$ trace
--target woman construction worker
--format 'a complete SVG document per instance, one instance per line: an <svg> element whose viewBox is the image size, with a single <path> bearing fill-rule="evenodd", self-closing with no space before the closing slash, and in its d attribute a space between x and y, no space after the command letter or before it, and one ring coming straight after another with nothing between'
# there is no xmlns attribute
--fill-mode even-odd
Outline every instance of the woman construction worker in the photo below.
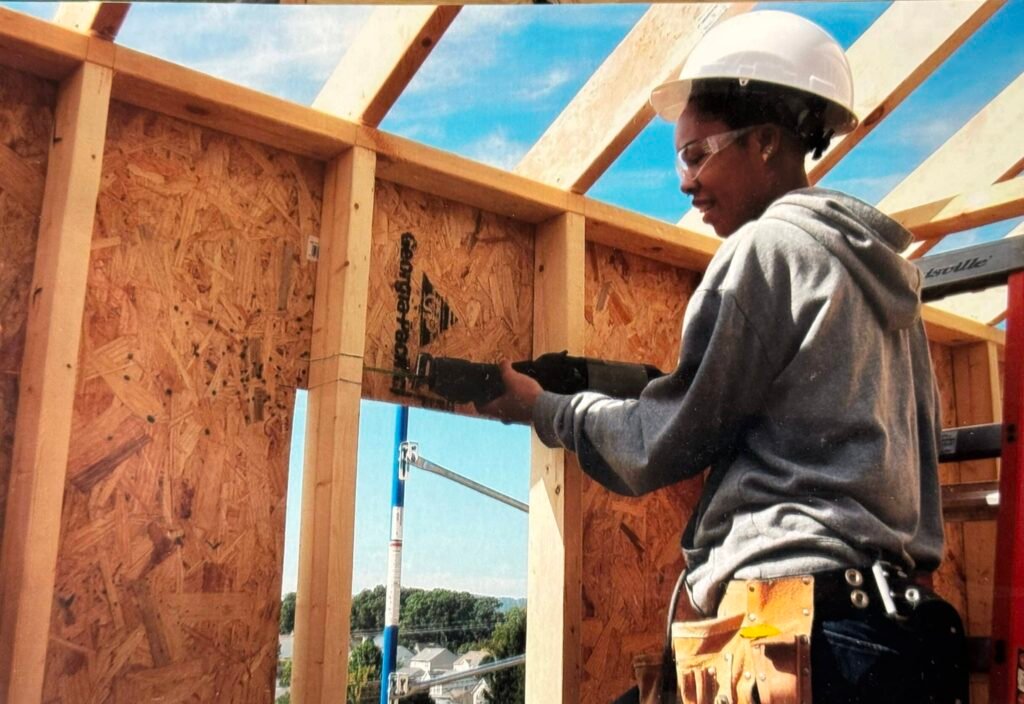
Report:
<svg viewBox="0 0 1024 704"><path fill-rule="evenodd" d="M968 702L963 627L954 609L923 585L944 554L938 466L939 401L920 311L920 278L915 267L899 255L912 239L907 230L871 206L842 193L808 186L805 157L819 157L833 137L855 128L851 72L840 45L817 25L789 13L766 11L737 16L712 28L686 61L678 79L655 88L650 99L660 117L675 123L675 152L681 188L723 241L686 309L680 360L673 373L651 382L638 400L619 400L588 391L570 396L544 392L534 380L502 365L506 394L481 410L508 420L531 421L544 444L575 451L585 472L613 492L637 496L707 471L704 490L683 537L686 592L705 620L673 624L673 637L679 694L683 702Z"/></svg>

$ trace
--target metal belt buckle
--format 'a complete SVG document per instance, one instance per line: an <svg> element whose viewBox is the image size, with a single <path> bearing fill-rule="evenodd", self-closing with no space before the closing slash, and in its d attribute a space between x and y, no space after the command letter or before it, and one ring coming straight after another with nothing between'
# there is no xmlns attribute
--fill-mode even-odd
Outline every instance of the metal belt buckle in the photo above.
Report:
<svg viewBox="0 0 1024 704"><path fill-rule="evenodd" d="M888 579L889 571L900 572L900 570L894 569L890 563L880 560L876 560L872 565L871 569L877 588L878 592L883 604L887 617L896 620L902 620L906 617L900 615L897 609L893 598L894 594L891 589Z"/></svg>

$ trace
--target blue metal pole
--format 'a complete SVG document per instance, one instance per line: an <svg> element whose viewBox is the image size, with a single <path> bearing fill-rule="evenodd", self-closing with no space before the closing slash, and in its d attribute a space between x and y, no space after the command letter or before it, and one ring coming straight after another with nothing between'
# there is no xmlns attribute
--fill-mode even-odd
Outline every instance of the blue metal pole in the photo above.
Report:
<svg viewBox="0 0 1024 704"><path fill-rule="evenodd" d="M407 441L409 407L399 406L396 416L395 450L392 483L391 508L391 529L388 558L388 574L386 586L386 603L383 639L380 699L380 704L389 704L390 677L396 670L401 580L401 570L405 474L407 470L402 459L402 446Z"/></svg>

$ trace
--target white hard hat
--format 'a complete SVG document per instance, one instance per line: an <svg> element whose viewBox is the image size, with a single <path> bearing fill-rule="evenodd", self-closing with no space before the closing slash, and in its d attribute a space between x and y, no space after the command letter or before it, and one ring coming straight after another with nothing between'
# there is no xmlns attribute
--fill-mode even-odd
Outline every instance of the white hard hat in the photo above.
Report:
<svg viewBox="0 0 1024 704"><path fill-rule="evenodd" d="M742 14L722 22L709 30L687 58L677 79L658 86L652 92L650 101L658 115L674 123L687 104L693 81L701 79L736 78L742 83L750 80L795 88L827 100L824 126L841 135L854 129L859 121L853 111L853 82L851 70L842 48L835 39L815 23L788 12L767 10Z"/></svg>

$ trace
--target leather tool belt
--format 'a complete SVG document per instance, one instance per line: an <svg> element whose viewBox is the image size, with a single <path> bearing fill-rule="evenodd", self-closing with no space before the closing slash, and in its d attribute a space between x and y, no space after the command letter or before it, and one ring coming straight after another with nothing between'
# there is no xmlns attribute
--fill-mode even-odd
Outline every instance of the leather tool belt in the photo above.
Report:
<svg viewBox="0 0 1024 704"><path fill-rule="evenodd" d="M761 704L801 704L811 699L810 636L814 615L814 579L810 575L763 580L736 580L729 583L715 619L672 623L672 637L680 699L685 704L750 704L756 687Z"/></svg>

